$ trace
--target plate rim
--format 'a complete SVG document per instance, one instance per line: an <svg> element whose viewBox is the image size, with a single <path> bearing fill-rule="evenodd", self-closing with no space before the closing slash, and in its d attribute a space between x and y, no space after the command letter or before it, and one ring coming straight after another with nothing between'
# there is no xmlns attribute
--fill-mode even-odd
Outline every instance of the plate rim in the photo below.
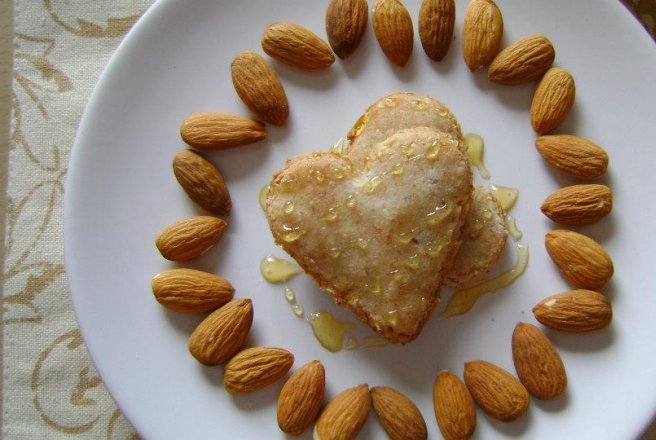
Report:
<svg viewBox="0 0 656 440"><path fill-rule="evenodd" d="M92 361L104 383L107 383L103 373L104 368L98 368L94 351L88 343L83 329L80 323L80 308L76 298L81 289L77 287L77 278L71 275L69 268L76 265L71 263L72 257L70 238L73 233L71 229L71 219L73 212L75 189L71 190L72 184L77 177L76 171L79 167L80 153L84 147L86 138L91 131L90 127L95 107L100 106L99 101L102 95L107 92L106 88L115 70L120 68L120 62L125 52L141 34L145 34L149 23L161 12L165 12L168 5L177 3L173 0L155 0L124 37L117 47L100 75L86 104L75 137L71 151L65 183L63 218L64 259L70 295L77 323L80 329L80 333ZM608 0L608 4L620 3L617 7L620 7L641 30L643 34L651 41L651 37L647 31L631 12L626 5L621 2L615 2ZM141 424L132 419L133 414L129 414L120 407L122 413L135 428ZM118 406L115 390L108 385L106 388ZM637 432L642 433L652 424L654 416ZM656 400L650 413L656 416Z"/></svg>

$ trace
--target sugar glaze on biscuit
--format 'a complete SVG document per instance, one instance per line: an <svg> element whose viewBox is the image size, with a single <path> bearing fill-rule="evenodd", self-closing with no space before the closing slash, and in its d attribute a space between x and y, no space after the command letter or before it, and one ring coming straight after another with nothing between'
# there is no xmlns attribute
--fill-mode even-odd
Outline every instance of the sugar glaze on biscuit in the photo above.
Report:
<svg viewBox="0 0 656 440"><path fill-rule="evenodd" d="M462 151L466 151L460 125L447 106L430 96L421 96L413 93L397 92L383 97L370 105L351 130L348 137L350 141L347 151L351 157L368 157L371 146L385 139L398 130L419 127L427 127L448 133L458 140L458 146ZM463 226L463 243L452 265L452 270L447 274L446 283L449 287L462 288L471 286L481 281L496 265L505 247L507 236L505 225L505 214L494 197L480 187L473 194L472 207Z"/></svg>
<svg viewBox="0 0 656 440"><path fill-rule="evenodd" d="M462 139L449 133L425 127L402 130L358 153L349 149L346 154L323 152L305 154L288 161L272 180L266 203L266 213L275 241L297 261L337 303L349 306L361 320L392 342L409 342L417 336L439 302L439 290L461 244L460 234L472 199L472 175L469 162L460 145Z"/></svg>

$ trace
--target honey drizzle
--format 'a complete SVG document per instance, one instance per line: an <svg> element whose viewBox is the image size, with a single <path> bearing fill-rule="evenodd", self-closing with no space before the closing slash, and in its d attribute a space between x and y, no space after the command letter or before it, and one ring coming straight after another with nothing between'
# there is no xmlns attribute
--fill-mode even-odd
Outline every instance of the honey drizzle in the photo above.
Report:
<svg viewBox="0 0 656 440"><path fill-rule="evenodd" d="M509 187L490 185L490 192L495 198L506 213L514 206L518 198L519 192L517 189ZM521 240L523 234L517 227L515 219L509 215L506 215L505 222L506 229L515 242Z"/></svg>
<svg viewBox="0 0 656 440"><path fill-rule="evenodd" d="M515 241L520 241L523 235L523 234L517 227L515 218L514 218L510 216L506 216L505 221L506 228L509 234Z"/></svg>
<svg viewBox="0 0 656 440"><path fill-rule="evenodd" d="M351 140L360 135L360 134L363 130L366 123L366 114L364 114L360 116L360 117L356 122L349 132L347 137L350 141Z"/></svg>
<svg viewBox="0 0 656 440"><path fill-rule="evenodd" d="M343 154L344 150L345 144L344 138L340 138L334 145L330 147L329 151L332 152L339 154Z"/></svg>
<svg viewBox="0 0 656 440"><path fill-rule="evenodd" d="M514 267L500 275L475 286L455 292L450 299L445 309L439 317L446 318L461 315L467 313L474 305L479 298L487 293L496 291L509 285L524 272L528 263L528 249L525 245L517 244L517 261Z"/></svg>
<svg viewBox="0 0 656 440"><path fill-rule="evenodd" d="M302 318L304 315L304 308L296 303L296 299L295 292L290 287L286 286L284 290L286 299L290 306L293 312L297 317Z"/></svg>
<svg viewBox="0 0 656 440"><path fill-rule="evenodd" d="M346 333L354 330L355 326L352 322L342 322L337 320L331 312L327 311L321 311L316 313L312 313L308 321L312 328L314 334L316 338L324 348L332 352L336 352L341 350L344 344L344 337Z"/></svg>
<svg viewBox="0 0 656 440"><path fill-rule="evenodd" d="M349 336L346 343L345 348L348 350L352 350L358 348L359 346L358 340L353 336Z"/></svg>
<svg viewBox="0 0 656 440"><path fill-rule="evenodd" d="M478 170L482 178L486 180L490 179L490 173L486 168L483 161L484 143L482 137L476 134L466 134L463 139L467 147L466 154L471 162Z"/></svg>
<svg viewBox="0 0 656 440"><path fill-rule="evenodd" d="M263 211L266 211L266 202L268 193L270 189L270 185L266 183L261 189L258 195L259 204Z"/></svg>
<svg viewBox="0 0 656 440"><path fill-rule="evenodd" d="M282 283L287 281L295 275L302 272L302 268L295 263L279 258L275 257L272 255L268 255L261 261L260 268L261 274L266 281L270 283Z"/></svg>
<svg viewBox="0 0 656 440"><path fill-rule="evenodd" d="M296 304L296 300L295 293L290 287L286 286L284 292L285 290L285 297L288 303L292 305Z"/></svg>
<svg viewBox="0 0 656 440"><path fill-rule="evenodd" d="M519 193L517 189L509 187L501 186L490 185L490 192L495 198L499 203L502 208L507 212L514 206L517 200Z"/></svg>
<svg viewBox="0 0 656 440"><path fill-rule="evenodd" d="M292 310L297 317L302 318L304 315L304 308L301 306L297 304L293 304L292 306Z"/></svg>

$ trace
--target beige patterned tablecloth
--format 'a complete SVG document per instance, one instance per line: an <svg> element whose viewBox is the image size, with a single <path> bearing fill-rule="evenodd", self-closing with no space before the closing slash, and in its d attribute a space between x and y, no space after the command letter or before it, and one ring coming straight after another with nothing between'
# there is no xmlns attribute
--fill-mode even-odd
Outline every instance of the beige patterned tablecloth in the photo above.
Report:
<svg viewBox="0 0 656 440"><path fill-rule="evenodd" d="M9 439L65 438L70 439L118 439L135 438L136 434L117 408L95 372L80 336L70 302L63 263L62 224L62 202L65 178L70 150L78 123L87 99L100 73L123 36L148 7L152 0L122 0L100 1L76 0L0 0L0 235L5 237L4 248L0 242L0 259L3 275L0 318L1 414L2 437ZM627 0L626 3L653 36L656 30L656 0ZM656 440L656 426L643 438Z"/></svg>
<svg viewBox="0 0 656 440"><path fill-rule="evenodd" d="M7 110L11 109L9 148L5 142L2 148L2 176L9 176L6 188L6 201L2 327L3 344L2 355L2 437L9 439L41 439L50 438L85 439L124 439L136 436L132 428L123 418L95 372L79 333L69 297L63 262L62 225L62 202L65 178L72 141L86 101L99 75L124 35L153 0L122 0L100 1L72 0L8 0L0 0L3 36L1 67L11 86L2 90L2 96L11 102L2 106L2 130L6 134ZM11 71L13 48L13 78Z"/></svg>

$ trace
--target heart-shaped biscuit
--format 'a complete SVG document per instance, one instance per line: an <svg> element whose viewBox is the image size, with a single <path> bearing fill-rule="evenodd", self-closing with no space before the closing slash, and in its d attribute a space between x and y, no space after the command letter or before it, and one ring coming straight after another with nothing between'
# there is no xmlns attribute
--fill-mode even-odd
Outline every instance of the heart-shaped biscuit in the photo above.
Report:
<svg viewBox="0 0 656 440"><path fill-rule="evenodd" d="M483 278L495 267L505 247L508 234L506 227L506 215L499 203L493 195L479 186L475 186L472 196L472 201L469 212L462 229L462 242L459 250L449 271L444 280L446 286L458 289L467 288L482 282Z"/></svg>
<svg viewBox="0 0 656 440"><path fill-rule="evenodd" d="M460 125L447 106L430 96L423 96L407 92L398 92L384 96L369 106L357 121L349 133L348 153L351 158L370 155L370 148L399 130L420 127L427 127L448 133L460 140L459 148L464 152L468 148L463 140ZM495 267L506 244L507 232L505 225L505 213L491 194L480 187L476 187L472 196L472 201L468 215L463 226L462 244L454 259L450 272L445 276L445 283L448 287L459 288L469 287L478 283Z"/></svg>
<svg viewBox="0 0 656 440"><path fill-rule="evenodd" d="M351 154L356 151L365 151L371 146L383 141L400 130L417 127L429 127L450 134L459 140L461 148L464 152L466 148L462 139L462 134L460 125L447 106L430 96L406 92L398 92L384 96L369 106L352 127L347 136L350 141L349 149L352 150Z"/></svg>
<svg viewBox="0 0 656 440"><path fill-rule="evenodd" d="M267 198L266 213L275 240L285 250L316 280L321 288L331 293L337 303L347 305L368 325L392 342L407 342L415 338L439 301L439 291L444 277L460 245L460 231L471 201L472 177L469 161L459 147L460 140L450 134L423 127L399 131L388 139L369 148L369 154L352 156L335 152L321 152L306 154L288 161L272 180Z"/></svg>

